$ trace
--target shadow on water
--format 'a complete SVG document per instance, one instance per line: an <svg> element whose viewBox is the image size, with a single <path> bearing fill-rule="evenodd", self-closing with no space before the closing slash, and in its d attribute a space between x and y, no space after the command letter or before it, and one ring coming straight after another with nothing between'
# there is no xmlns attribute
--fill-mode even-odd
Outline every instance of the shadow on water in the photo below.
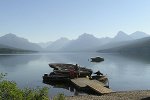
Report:
<svg viewBox="0 0 150 100"><path fill-rule="evenodd" d="M78 95L85 94L92 95L90 94L95 95L101 95L96 92L92 90L87 87L83 88L82 89L77 87L73 84L72 83L67 81L68 82L58 82L50 81L48 82L43 80L43 83L49 85L53 86L53 88L61 88L67 90L68 90L73 93L73 94L77 96Z"/></svg>
<svg viewBox="0 0 150 100"><path fill-rule="evenodd" d="M98 70L95 74L91 69L82 68L84 67L76 65L70 64L60 64L57 63L53 64L49 64L50 67L53 68L53 72L50 72L50 74L45 73L43 77L43 83L48 84L54 88L62 88L74 93L74 95L78 95L82 93L97 95L101 95L101 92L100 92L95 89L94 88L95 85L93 84L99 84L98 86L102 84L103 83L102 87L103 86L107 86L106 85L108 82L108 78L99 71ZM93 73L95 75L90 75ZM109 86L108 84L107 87ZM92 87L91 85L92 83ZM81 84L78 84L79 83Z"/></svg>
<svg viewBox="0 0 150 100"><path fill-rule="evenodd" d="M140 61L146 63L150 63L150 54L146 53L137 53L139 54L135 53L136 54L131 53L133 54L121 54L122 57L126 57L134 60Z"/></svg>
<svg viewBox="0 0 150 100"><path fill-rule="evenodd" d="M77 63L82 66L89 66L91 64L88 60L90 57L95 56L98 54L96 53L91 53L83 52L79 52L77 53L57 53L46 55L47 59L48 59L57 63L71 63L76 64Z"/></svg>
<svg viewBox="0 0 150 100"><path fill-rule="evenodd" d="M140 61L138 62L150 63L150 54L146 53L128 53L130 54L126 53L100 53L97 55L101 55L106 59L104 60L110 59L112 61L116 61L117 60L118 62L119 59L122 60L124 59L125 60Z"/></svg>
<svg viewBox="0 0 150 100"><path fill-rule="evenodd" d="M101 63L94 66L93 68L94 70L99 69L103 70L101 71L105 73L106 73L110 80L110 87L115 91L133 90L139 90L148 89L150 88L149 84L150 80L149 82L150 63L150 54L142 53L144 54L135 54L131 53L133 54L100 54L98 55L103 55L105 59L105 61Z"/></svg>
<svg viewBox="0 0 150 100"><path fill-rule="evenodd" d="M37 59L41 57L41 55L0 55L0 64L1 66L6 68L7 67L11 68L12 66L13 68L19 65L21 65L29 63L29 62Z"/></svg>

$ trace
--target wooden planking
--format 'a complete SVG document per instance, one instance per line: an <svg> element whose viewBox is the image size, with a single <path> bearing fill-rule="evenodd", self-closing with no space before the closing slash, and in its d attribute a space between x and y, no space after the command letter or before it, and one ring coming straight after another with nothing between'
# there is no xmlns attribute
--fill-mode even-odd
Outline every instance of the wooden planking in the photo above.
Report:
<svg viewBox="0 0 150 100"><path fill-rule="evenodd" d="M99 81L99 84L98 82L90 81L92 82L88 82L87 84L89 87L97 92L104 94L109 93L113 92L112 91L111 89L104 87L104 84L103 86L101 82L101 85Z"/></svg>
<svg viewBox="0 0 150 100"><path fill-rule="evenodd" d="M72 82L79 87L81 87L82 88L87 86L93 90L99 93L104 94L113 92L111 89L104 87L106 85L104 84L103 83L96 80L90 80L87 78L78 78L76 79L71 79Z"/></svg>
<svg viewBox="0 0 150 100"><path fill-rule="evenodd" d="M71 79L71 83L72 82L77 86L81 88L88 86L84 83L86 80L86 78L74 78L76 79Z"/></svg>

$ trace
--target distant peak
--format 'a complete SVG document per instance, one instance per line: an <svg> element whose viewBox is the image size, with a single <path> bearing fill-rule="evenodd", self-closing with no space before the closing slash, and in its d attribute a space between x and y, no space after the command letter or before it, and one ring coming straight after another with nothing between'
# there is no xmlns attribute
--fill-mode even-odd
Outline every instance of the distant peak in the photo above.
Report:
<svg viewBox="0 0 150 100"><path fill-rule="evenodd" d="M119 35L127 35L125 32L121 31L120 31L116 34Z"/></svg>
<svg viewBox="0 0 150 100"><path fill-rule="evenodd" d="M114 38L125 37L129 36L125 33L126 32L121 31L120 30Z"/></svg>
<svg viewBox="0 0 150 100"><path fill-rule="evenodd" d="M53 42L64 42L69 41L69 39L65 37L62 37L60 38Z"/></svg>
<svg viewBox="0 0 150 100"><path fill-rule="evenodd" d="M28 40L21 37L18 37L17 35L10 33L6 34L4 36L0 37L2 40L2 38L5 39L12 40L16 40L20 39L20 40L28 42Z"/></svg>
<svg viewBox="0 0 150 100"><path fill-rule="evenodd" d="M149 37L150 35L149 35L144 32L140 31L137 31L129 35L133 38L136 39L144 38L145 37Z"/></svg>
<svg viewBox="0 0 150 100"><path fill-rule="evenodd" d="M16 35L12 33L9 33L3 36L15 37L16 37Z"/></svg>
<svg viewBox="0 0 150 100"><path fill-rule="evenodd" d="M81 35L90 35L92 34L84 33Z"/></svg>
<svg viewBox="0 0 150 100"><path fill-rule="evenodd" d="M119 31L115 37L114 36L113 41L125 41L132 40L132 39L129 35L122 31Z"/></svg>
<svg viewBox="0 0 150 100"><path fill-rule="evenodd" d="M91 34L85 33L81 34L79 37L79 39L86 38L97 38L95 37Z"/></svg>
<svg viewBox="0 0 150 100"><path fill-rule="evenodd" d="M56 41L62 40L66 41L64 40L68 41L69 39L65 37L62 37L57 40Z"/></svg>
<svg viewBox="0 0 150 100"><path fill-rule="evenodd" d="M139 31L137 31L131 34L140 34L149 35L144 32L140 31Z"/></svg>

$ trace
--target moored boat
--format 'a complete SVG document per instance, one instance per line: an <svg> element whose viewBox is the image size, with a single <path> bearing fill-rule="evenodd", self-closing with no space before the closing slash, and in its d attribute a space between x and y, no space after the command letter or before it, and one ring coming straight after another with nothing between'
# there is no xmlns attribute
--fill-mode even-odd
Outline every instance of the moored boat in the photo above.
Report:
<svg viewBox="0 0 150 100"><path fill-rule="evenodd" d="M98 56L96 57L91 57L91 62L99 62L104 61L104 58Z"/></svg>
<svg viewBox="0 0 150 100"><path fill-rule="evenodd" d="M55 70L52 71L56 74L59 74L68 75L68 77L80 77L91 76L91 75L93 71L90 69L83 67L82 67L77 64L73 65L75 64L67 64L57 63L53 63L48 65Z"/></svg>
<svg viewBox="0 0 150 100"><path fill-rule="evenodd" d="M53 72L52 72L49 74L44 74L43 79L45 81L68 81L69 79L83 77L89 76L90 77L93 71L90 69L83 67L82 67L77 64L73 65L75 64L68 64L56 63L52 63L48 65L52 68L53 68Z"/></svg>
<svg viewBox="0 0 150 100"><path fill-rule="evenodd" d="M99 71L98 71L93 74L97 74L93 76L91 76L93 72L92 70L84 67L82 67L77 64L73 65L75 64L68 64L56 63L52 63L48 65L52 68L53 68L53 72L52 72L49 74L44 74L43 78L43 82L70 82L71 79L76 78L84 78L86 77L92 80L94 79L104 83L107 82L108 79L107 78L104 74Z"/></svg>

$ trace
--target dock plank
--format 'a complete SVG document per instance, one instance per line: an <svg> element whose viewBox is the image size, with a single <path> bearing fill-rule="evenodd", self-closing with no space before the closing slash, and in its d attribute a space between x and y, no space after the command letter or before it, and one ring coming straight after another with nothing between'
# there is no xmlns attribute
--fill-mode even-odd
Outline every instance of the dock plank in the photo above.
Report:
<svg viewBox="0 0 150 100"><path fill-rule="evenodd" d="M78 78L76 79L71 79L72 82L79 87L81 87L82 88L87 86L93 90L99 93L104 94L114 92L110 89L105 87L105 83L104 85L103 83L96 80L91 80L87 78Z"/></svg>
<svg viewBox="0 0 150 100"><path fill-rule="evenodd" d="M84 82L87 80L84 78L77 78L75 79L71 79L71 83L72 82L79 87L81 87L82 88L87 86Z"/></svg>

